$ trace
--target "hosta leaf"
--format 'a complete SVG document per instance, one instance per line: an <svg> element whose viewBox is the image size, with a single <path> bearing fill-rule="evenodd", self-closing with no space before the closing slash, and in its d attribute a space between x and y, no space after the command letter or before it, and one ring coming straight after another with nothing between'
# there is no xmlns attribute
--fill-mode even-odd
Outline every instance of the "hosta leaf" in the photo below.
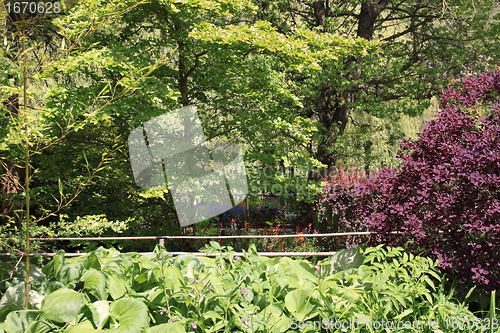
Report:
<svg viewBox="0 0 500 333"><path fill-rule="evenodd" d="M117 276L113 274L107 274L106 278L107 288L108 286L108 291L112 298L116 300L122 297L127 291L127 285L125 281L118 276Z"/></svg>
<svg viewBox="0 0 500 333"><path fill-rule="evenodd" d="M310 296L310 291L305 289L297 289L288 293L285 298L285 306L288 310L292 316L294 316L297 320L302 321L310 318L316 315L317 311L315 306L309 302Z"/></svg>
<svg viewBox="0 0 500 333"><path fill-rule="evenodd" d="M106 277L104 273L95 269L91 268L85 272L81 279L84 283L84 289L88 290L92 294L100 300L106 300L108 295L106 291Z"/></svg>
<svg viewBox="0 0 500 333"><path fill-rule="evenodd" d="M165 298L165 294L163 289L159 287L154 287L148 291L147 295L145 295L147 298L149 307L157 307L162 306L164 305L166 300Z"/></svg>
<svg viewBox="0 0 500 333"><path fill-rule="evenodd" d="M93 303L88 305L89 308L92 314L92 318L94 323L98 329L102 329L103 327L106 323L110 315L109 308L109 302L107 301L97 301Z"/></svg>
<svg viewBox="0 0 500 333"><path fill-rule="evenodd" d="M95 330L92 324L89 320L85 320L78 324L73 326L71 326L64 331L64 333L90 333L97 332L99 331Z"/></svg>
<svg viewBox="0 0 500 333"><path fill-rule="evenodd" d="M56 253L48 264L44 266L42 270L44 274L48 277L55 277L59 272L64 264L65 260L64 253L66 253L62 250L61 250Z"/></svg>
<svg viewBox="0 0 500 333"><path fill-rule="evenodd" d="M0 311L5 309L20 310L24 308L25 299L24 292L25 284L26 283L22 282L10 287L5 291L5 293L0 300Z"/></svg>
<svg viewBox="0 0 500 333"><path fill-rule="evenodd" d="M159 283L163 283L164 287L173 291L177 290L181 285L180 281L182 280L181 272L178 268L174 267L164 267L155 271L155 277Z"/></svg>
<svg viewBox="0 0 500 333"><path fill-rule="evenodd" d="M102 272L109 274L109 275L126 276L126 273L131 269L134 264L134 262L131 257L134 254L130 253L128 254L120 254L114 257L109 257L101 258L100 260L102 264L102 269L101 267Z"/></svg>
<svg viewBox="0 0 500 333"><path fill-rule="evenodd" d="M282 310L278 306L271 304L262 311L259 316L262 316L263 321L266 323L266 327L268 327L270 331L275 332L285 332L290 326L290 320L284 315Z"/></svg>
<svg viewBox="0 0 500 333"><path fill-rule="evenodd" d="M180 255L174 260L173 265L175 267L182 271L187 278L191 280L195 278L195 271L199 270L203 265L200 260L200 259L195 256L191 254L182 254L184 255Z"/></svg>
<svg viewBox="0 0 500 333"><path fill-rule="evenodd" d="M54 325L50 323L43 321L36 321L31 324L28 330L23 333L51 333L56 331L57 327Z"/></svg>
<svg viewBox="0 0 500 333"><path fill-rule="evenodd" d="M64 251L60 250L49 263L41 270L45 273L47 277L51 277L58 281L62 282L64 284L76 283L80 278L83 265L86 258L82 257L78 257L69 259L69 260L64 257Z"/></svg>
<svg viewBox="0 0 500 333"><path fill-rule="evenodd" d="M45 318L56 322L65 323L76 324L80 312L85 303L85 296L73 290L67 288L63 288L55 291L44 298L41 309Z"/></svg>
<svg viewBox="0 0 500 333"><path fill-rule="evenodd" d="M3 325L6 333L25 333L28 329L30 325L35 321L40 314L40 310L21 310L19 311L14 311L8 314Z"/></svg>
<svg viewBox="0 0 500 333"><path fill-rule="evenodd" d="M0 300L0 311L6 309L19 310L24 308L25 300L25 282L22 282L8 288L3 296ZM39 309L43 296L39 293L31 289L29 302L31 307Z"/></svg>
<svg viewBox="0 0 500 333"><path fill-rule="evenodd" d="M136 299L130 298L122 298L112 303L109 310L111 315L119 325L117 329L118 331L130 333L141 332L146 328L149 327L149 315L147 306L142 302Z"/></svg>
<svg viewBox="0 0 500 333"><path fill-rule="evenodd" d="M343 249L337 252L331 257L330 261L331 265L330 270L330 275L340 271L347 270L353 268L357 268L362 265L365 258L358 248L354 248L350 249Z"/></svg>
<svg viewBox="0 0 500 333"><path fill-rule="evenodd" d="M93 251L88 254L87 259L84 264L84 268L90 269L91 268L97 269L98 271L101 267L101 263L100 265L99 259L96 254L96 251Z"/></svg>

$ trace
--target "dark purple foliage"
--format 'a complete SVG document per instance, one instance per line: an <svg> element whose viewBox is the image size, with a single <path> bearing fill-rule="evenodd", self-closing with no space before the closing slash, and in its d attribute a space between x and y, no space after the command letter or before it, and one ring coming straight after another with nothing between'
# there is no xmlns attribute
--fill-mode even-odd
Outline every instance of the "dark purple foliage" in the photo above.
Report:
<svg viewBox="0 0 500 333"><path fill-rule="evenodd" d="M374 242L401 246L433 256L440 260L439 267L472 281L488 290L498 290L500 285L500 70L465 79L457 87L451 88L442 96L442 110L437 113L437 118L429 121L416 141L404 141L401 145L403 152L400 156L402 163L398 169L383 169L375 176L357 186L357 221L363 221L368 229L379 232Z"/></svg>
<svg viewBox="0 0 500 333"><path fill-rule="evenodd" d="M324 180L327 182L323 188L322 193L315 208L317 222L316 227L319 233L333 233L355 231L363 227L355 218L355 214L357 206L356 189L356 185L366 178L365 174L357 169L340 167L337 172L329 178ZM366 237L354 236L346 236L342 237L331 237L319 240L319 245L329 250L335 250L354 246L366 241Z"/></svg>

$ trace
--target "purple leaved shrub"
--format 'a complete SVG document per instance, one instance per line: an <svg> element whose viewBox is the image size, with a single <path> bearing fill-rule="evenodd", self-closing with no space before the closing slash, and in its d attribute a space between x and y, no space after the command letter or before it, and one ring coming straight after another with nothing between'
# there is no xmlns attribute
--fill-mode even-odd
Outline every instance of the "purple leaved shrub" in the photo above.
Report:
<svg viewBox="0 0 500 333"><path fill-rule="evenodd" d="M319 197L315 208L316 222L315 229L320 233L334 233L349 232L361 229L362 225L355 217L357 207L356 186L362 181L366 179L365 173L353 167L349 168L341 166L336 173L325 179L325 184ZM319 239L318 245L328 251L337 250L347 247L352 247L358 245L367 241L367 238L362 236L343 236L339 237L327 237Z"/></svg>
<svg viewBox="0 0 500 333"><path fill-rule="evenodd" d="M371 242L399 246L437 258L441 268L481 286L486 290L498 290L500 286L500 71L496 70L465 79L444 93L441 100L442 106L435 119L429 121L417 139L402 141L401 166L396 169L382 169L379 173L356 186L355 195L356 209L349 207L349 215L362 222L366 229L378 232L377 237L372 237Z"/></svg>

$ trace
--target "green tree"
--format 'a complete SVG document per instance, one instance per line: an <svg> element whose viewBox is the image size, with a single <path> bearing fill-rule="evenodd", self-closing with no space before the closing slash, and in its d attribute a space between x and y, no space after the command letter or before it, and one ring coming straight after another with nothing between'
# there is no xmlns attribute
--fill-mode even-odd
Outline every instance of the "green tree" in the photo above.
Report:
<svg viewBox="0 0 500 333"><path fill-rule="evenodd" d="M34 207L39 225L48 227L52 223L59 224L65 213L71 221L82 215L104 214L111 219L137 218L135 228L127 231L134 234L152 232L151 226L168 223L168 233L179 232L168 191L141 191L134 185L128 160L126 143L129 131L149 119L181 105L199 104L209 139L221 138L247 145L247 160L260 165L285 157L291 145L305 145L314 131L311 122L289 112L291 107L301 105L293 92L292 82L286 85L286 75L291 71L306 73L319 70L324 62L336 62L349 56L360 57L375 49L376 44L307 30L298 30L291 34L284 34L267 22L255 19L258 8L249 1L227 1L96 1L92 3L78 2L63 15L48 20L57 44L56 56L47 57L36 67L30 67L30 105L37 110L30 113L37 131L32 131L30 154L34 174L31 180ZM18 143L6 134L1 139L7 152ZM281 138L288 140L279 150L273 147L272 142ZM297 135L293 138L283 129L291 127ZM33 59L42 53L33 47ZM310 158L304 154L293 162ZM20 133L14 125L10 133ZM49 228L40 230L50 234ZM307 129L301 137L301 129Z"/></svg>
<svg viewBox="0 0 500 333"><path fill-rule="evenodd" d="M300 82L299 91L295 94L303 103L303 108L296 110L296 114L316 121L318 133L310 147L310 154L326 166L327 171L334 171L338 162L349 160L353 152L345 147L360 139L356 137L365 132L358 154L367 158L378 143L371 141L376 126L369 119L388 118L393 122L404 115L416 116L421 114L429 105L431 97L435 95L452 79L470 72L490 67L498 62L498 43L499 21L493 17L498 11L498 3L494 1L468 1L458 0L436 1L388 1L384 0L346 1L314 1L254 1L260 7L259 16L268 20L285 32L292 31L297 27L310 29L322 33L334 32L344 37L353 38L359 37L369 40L380 40L382 52L370 54L363 58L351 57L341 62L336 62L308 75L291 73L290 80ZM355 136L344 135L350 120L359 129L351 133ZM391 138L392 146L398 141Z"/></svg>
<svg viewBox="0 0 500 333"><path fill-rule="evenodd" d="M208 139L237 142L244 147L252 193L261 190L283 193L294 192L311 201L318 186L319 172L311 172L314 166L332 172L339 163L359 161L369 169L376 152L375 131L389 148L399 135L398 118L419 115L429 104L430 97L451 78L498 61L495 36L499 22L492 17L493 1L421 1L417 3L380 1L288 1L156 0L134 1L102 0L89 3L77 2L58 16L42 20L51 35L52 53L45 53L44 44L30 41L29 104L33 109L30 133L33 193L35 213L45 226L55 223L65 214L70 221L84 215L105 214L109 219L125 221L129 216L137 221L129 233L153 233L155 225L168 224L168 233L179 232L175 213L168 191L143 191L134 186L125 142L130 131L149 119L184 105L197 104ZM3 115L11 115L20 86L19 44L14 41L19 35L14 32L5 33L13 54L2 57L2 65L9 74L2 82ZM16 117L2 117L0 145L4 161L17 161L22 153L12 157L20 127L15 125ZM3 179L8 178L10 165L5 164Z"/></svg>
<svg viewBox="0 0 500 333"><path fill-rule="evenodd" d="M127 94L132 90L130 85L123 85L125 89L115 89L112 94L105 95L105 88L83 103L84 112L75 115L69 107L63 111L50 103L50 96L55 95L64 84L78 79L56 73L57 69L74 67L74 62L89 62L93 52L87 50L78 54L74 53L75 46L80 44L85 35L75 36L71 41L65 38L54 24L64 11L59 2L53 6L53 14L39 13L27 13L21 4L19 15L14 3L2 4L1 12L2 38L5 46L0 55L3 69L0 90L2 100L1 121L3 126L0 138L0 154L2 169L2 233L9 228L10 221L15 221L14 232L24 231L25 243L21 251L14 247L26 256L26 299L29 295L30 273L30 261L32 228L34 224L54 215L71 204L81 191L103 167L107 160L104 155L95 167L84 157L86 163L81 165L85 170L84 175L74 178L75 190L69 195L64 194L64 185L60 178L45 178L45 185L55 183L56 190L50 193L51 207L39 199L32 200L33 196L44 189L35 183L41 179L35 175L39 171L35 156L43 155L50 158L50 148L60 147L69 135L103 119L100 111L118 98ZM106 13L102 12L99 19L80 25L80 31L88 33L100 25L109 23L115 14L116 6ZM32 214L36 204L41 214ZM129 11L130 7L121 9ZM24 169L22 177L20 169Z"/></svg>

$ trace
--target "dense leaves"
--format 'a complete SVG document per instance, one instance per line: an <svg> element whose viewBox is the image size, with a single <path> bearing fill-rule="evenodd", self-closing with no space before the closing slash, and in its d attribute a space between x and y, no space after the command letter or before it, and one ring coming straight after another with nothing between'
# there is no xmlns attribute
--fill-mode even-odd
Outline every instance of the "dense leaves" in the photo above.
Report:
<svg viewBox="0 0 500 333"><path fill-rule="evenodd" d="M266 1L252 0L219 1L97 0L91 2L69 1L61 14L32 18L23 25L16 15L2 15L0 19L5 48L0 55L0 94L0 137L2 226L15 219L20 229L24 200L18 165L25 157L19 147L28 147L33 173L31 180L32 213L40 229L33 230L35 236L54 235L53 227L63 219L69 223L99 215L110 221L124 222L127 234L179 233L173 203L167 191L142 191L134 185L127 154L126 139L129 131L151 118L190 103L197 104L207 138L238 143L243 147L251 193L270 192L294 195L301 201L314 202L319 188L317 170L326 166L332 172L340 161L361 163L368 172L390 162L397 138L408 134L397 119L418 114L429 104L429 98L449 78L496 62L498 21L494 19L494 1L447 1L429 0L415 4L402 1L394 3L367 1ZM27 72L27 111L20 116L24 68ZM21 27L26 30L28 51L22 52ZM24 125L29 125L27 142L23 135ZM59 236L71 234L63 229Z"/></svg>
<svg viewBox="0 0 500 333"><path fill-rule="evenodd" d="M450 88L442 97L442 109L437 113L436 118L430 121L416 140L402 142L401 166L397 169L383 169L375 176L358 186L356 196L358 221L362 221L369 229L378 232L377 242L404 245L415 250L438 258L440 267L493 291L500 287L500 175L500 71L496 70L465 79L462 83Z"/></svg>
<svg viewBox="0 0 500 333"><path fill-rule="evenodd" d="M127 226L130 233L148 234L158 232L157 226L165 226L169 233L179 233L176 216L168 191L141 191L134 184L127 153L126 142L130 131L146 121L181 105L198 103L207 138L220 138L242 144L246 151L245 158L257 171L249 172L252 192L257 192L262 188L257 170L264 165L273 164L293 150L296 144L290 139L270 151L269 138L281 131L294 134L296 140L304 147L315 131L313 122L290 112L283 104L298 106L299 102L293 92L293 83L285 84L288 71L307 72L318 70L324 62L337 62L350 56L361 57L376 50L377 42L343 37L336 34L321 34L304 28L285 34L268 21L256 19L258 7L251 1L103 1L88 2L80 1L69 7L67 12L51 19L51 36L59 45L50 55L42 45L32 44L27 62L21 62L17 56L22 50L15 33L8 32L5 39L10 51L0 58L7 77L0 80L6 93L2 100L15 93L22 95L21 80L14 80L25 67L31 75L26 88L29 93L26 117L16 117L20 104L12 110L3 108L0 121L12 125L0 133L0 157L14 163L24 159L19 148L28 140L34 175L32 179L33 212L39 225L47 226L58 221L57 214L68 214L68 220L76 220L79 216L104 214L108 219L133 222ZM287 163L308 166L313 159L303 150L289 155ZM2 214L13 215L13 208L4 201ZM23 197L10 195L9 201L21 206ZM24 123L30 126L30 137L23 138ZM302 183L308 174L303 171L295 176ZM299 181L287 181L293 191ZM44 235L46 231L34 230L35 234ZM18 185L15 192L23 192ZM41 58L35 67L33 61Z"/></svg>
<svg viewBox="0 0 500 333"><path fill-rule="evenodd" d="M368 167L376 164L372 171L378 169L380 164L387 165L388 155L376 161L371 160L382 147L392 152L398 141L390 137L401 127L397 120L405 115L418 115L429 106L430 97L441 92L449 79L473 71L481 71L497 63L498 45L496 38L487 37L498 35L499 23L494 17L493 7L498 5L497 1L468 2L459 0L445 1L428 0L416 2L408 1L286 1L259 1L261 8L260 14L284 30L304 26L324 34L336 33L342 36L355 37L381 41L380 52L370 54L362 58L351 57L341 62L328 62L323 65L322 70L306 73L289 73L290 81L299 83L295 94L299 96L303 107L293 111L316 122L317 133L310 141L308 152L327 167L333 174L338 164L355 162ZM384 119L388 121L386 126L379 125Z"/></svg>
<svg viewBox="0 0 500 333"><path fill-rule="evenodd" d="M446 280L438 272L435 261L406 253L400 248L358 248L339 251L335 256L319 261L316 266L307 261L287 258L268 258L259 256L253 245L239 257L230 249L213 242L202 251L208 254L217 254L216 258L197 257L190 254L174 257L159 245L151 256L141 256L136 253L120 253L112 249L99 249L79 258L65 258L61 251L43 270L46 275L33 286L44 300L26 311L9 307L0 300L0 332L50 332L228 332L337 332L339 325L349 326L349 332L370 332L384 321L413 332L429 332L440 327L443 332L480 332L480 326L473 327L469 324L480 320L462 304L458 304L442 289ZM122 292L114 294L112 290L117 284L123 286ZM412 327L411 323L419 321L419 327ZM11 288L21 288L22 283Z"/></svg>
<svg viewBox="0 0 500 333"><path fill-rule="evenodd" d="M356 189L356 185L367 177L364 173L354 168L348 169L344 167L340 167L333 177L326 178L324 187L315 208L316 214L316 228L321 233L336 233L354 231L364 231L364 226L356 217L357 202ZM334 250L352 246L356 244L360 244L366 242L366 237L354 236L345 236L341 238L335 237L329 237L321 240L320 242L323 247L329 250Z"/></svg>

